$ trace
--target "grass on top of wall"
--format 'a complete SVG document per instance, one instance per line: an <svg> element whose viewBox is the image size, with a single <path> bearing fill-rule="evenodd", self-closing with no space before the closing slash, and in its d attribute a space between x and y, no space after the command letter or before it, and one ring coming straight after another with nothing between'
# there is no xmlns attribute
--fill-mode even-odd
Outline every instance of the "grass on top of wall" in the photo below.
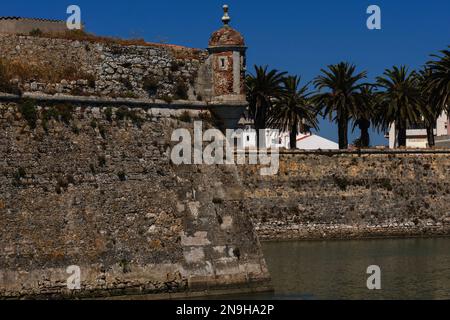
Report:
<svg viewBox="0 0 450 320"><path fill-rule="evenodd" d="M11 80L10 70L7 64L5 64L1 59L0 61L0 92L20 95L21 91L18 85L11 82L12 78Z"/></svg>
<svg viewBox="0 0 450 320"><path fill-rule="evenodd" d="M163 47L171 49L176 59L198 59L202 50L169 44L148 42L141 38L131 39L124 39L113 37L100 36L81 30L68 30L64 32L50 33L37 32L35 31L29 34L31 36L46 38L61 39L76 41L84 41L96 43L101 43L110 45L129 46Z"/></svg>
<svg viewBox="0 0 450 320"><path fill-rule="evenodd" d="M88 81L90 84L93 80L93 75L84 72L74 63L66 63L63 65L59 65L52 63L48 63L43 61L38 63L32 63L28 61L24 61L18 58L12 60L3 58L0 61L0 78L4 79L4 82L10 82L15 79L24 82L36 81L50 83L58 83L64 80L70 81L83 79Z"/></svg>

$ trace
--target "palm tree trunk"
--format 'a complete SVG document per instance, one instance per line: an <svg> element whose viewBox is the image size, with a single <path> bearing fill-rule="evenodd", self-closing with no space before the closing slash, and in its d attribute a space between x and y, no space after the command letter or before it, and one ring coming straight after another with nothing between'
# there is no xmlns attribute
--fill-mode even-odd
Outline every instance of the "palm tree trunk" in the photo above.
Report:
<svg viewBox="0 0 450 320"><path fill-rule="evenodd" d="M398 146L401 147L406 147L406 121L399 121L398 126Z"/></svg>
<svg viewBox="0 0 450 320"><path fill-rule="evenodd" d="M258 148L262 147L261 145L260 132L261 128L259 124L258 125L258 121L255 121L256 138L256 147Z"/></svg>
<svg viewBox="0 0 450 320"><path fill-rule="evenodd" d="M360 119L359 122L359 128L361 132L360 140L361 146L366 148L369 147L370 143L370 134L369 136L370 121L364 119Z"/></svg>
<svg viewBox="0 0 450 320"><path fill-rule="evenodd" d="M341 116L338 120L338 125L339 145L339 149L347 149L348 147L348 118L344 116Z"/></svg>
<svg viewBox="0 0 450 320"><path fill-rule="evenodd" d="M298 128L297 124L294 124L290 132L290 149L296 149L297 147L297 142Z"/></svg>
<svg viewBox="0 0 450 320"><path fill-rule="evenodd" d="M428 125L427 128L427 134L428 146L429 148L433 148L435 145L434 130L434 126L432 125Z"/></svg>
<svg viewBox="0 0 450 320"><path fill-rule="evenodd" d="M266 108L265 104L258 100L257 105L255 118L255 122L256 138L257 148L259 148L264 147L263 143L265 142L263 138L262 141L260 135L260 130L265 129L266 117Z"/></svg>

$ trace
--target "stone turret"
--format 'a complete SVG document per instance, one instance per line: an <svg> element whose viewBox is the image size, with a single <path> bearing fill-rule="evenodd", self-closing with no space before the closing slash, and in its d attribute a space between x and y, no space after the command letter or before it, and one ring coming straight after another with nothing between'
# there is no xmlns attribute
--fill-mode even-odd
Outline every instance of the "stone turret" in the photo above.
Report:
<svg viewBox="0 0 450 320"><path fill-rule="evenodd" d="M224 5L223 27L213 33L210 39L208 49L211 56L213 79L213 92L214 100L223 101L228 101L233 100L238 101L245 100L244 82L245 76L245 54L246 50L244 38L239 32L229 26L231 19L228 13L228 6Z"/></svg>
<svg viewBox="0 0 450 320"><path fill-rule="evenodd" d="M222 107L213 110L223 119L227 127L234 127L245 108L246 104L245 83L246 61L246 50L245 41L242 35L230 26L231 19L228 13L229 7L225 5L223 6L224 14L222 18L223 25L220 29L213 33L209 41L208 51L210 55L210 59L212 76L212 103L221 104L229 104Z"/></svg>

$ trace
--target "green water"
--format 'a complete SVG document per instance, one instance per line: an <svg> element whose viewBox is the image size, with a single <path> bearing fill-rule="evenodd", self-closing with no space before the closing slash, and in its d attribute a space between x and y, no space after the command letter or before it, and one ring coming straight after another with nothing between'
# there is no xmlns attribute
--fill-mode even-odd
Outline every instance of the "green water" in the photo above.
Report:
<svg viewBox="0 0 450 320"><path fill-rule="evenodd" d="M450 238L437 238L435 239L403 239L381 240L332 241L306 242L302 241L288 242L269 242L263 243L263 249L276 292L272 295L262 295L248 296L247 298L304 299L450 299ZM381 290L368 290L366 282L369 276L366 272L369 265L378 265L381 269Z"/></svg>

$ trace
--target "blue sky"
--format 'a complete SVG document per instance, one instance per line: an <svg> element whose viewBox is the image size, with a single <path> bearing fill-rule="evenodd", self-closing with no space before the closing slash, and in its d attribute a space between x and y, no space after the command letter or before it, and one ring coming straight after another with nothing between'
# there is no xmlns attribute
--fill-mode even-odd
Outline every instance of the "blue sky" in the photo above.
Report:
<svg viewBox="0 0 450 320"><path fill-rule="evenodd" d="M276 1L262 0L197 0L193 1L171 0L131 0L125 1L89 0L45 0L33 1L15 0L2 3L0 16L11 15L65 19L67 5L78 4L82 10L82 18L88 30L97 34L125 37L142 37L149 41L164 42L202 48L206 47L209 35L221 26L222 6L225 2L230 5L231 24L245 36L248 47L248 66L250 71L254 64L261 64L302 76L303 81L310 81L327 65L345 60L356 64L359 69L369 71L369 81L383 72L385 68L398 64L404 64L417 69L429 58L429 54L450 46L450 0L375 0L371 1L359 0L280 0ZM367 7L373 4L380 6L382 11L382 30L369 31L366 27ZM337 141L337 128L326 120L321 122L320 135ZM381 135L373 134L372 144L387 144ZM358 136L357 132L351 136L351 141Z"/></svg>

